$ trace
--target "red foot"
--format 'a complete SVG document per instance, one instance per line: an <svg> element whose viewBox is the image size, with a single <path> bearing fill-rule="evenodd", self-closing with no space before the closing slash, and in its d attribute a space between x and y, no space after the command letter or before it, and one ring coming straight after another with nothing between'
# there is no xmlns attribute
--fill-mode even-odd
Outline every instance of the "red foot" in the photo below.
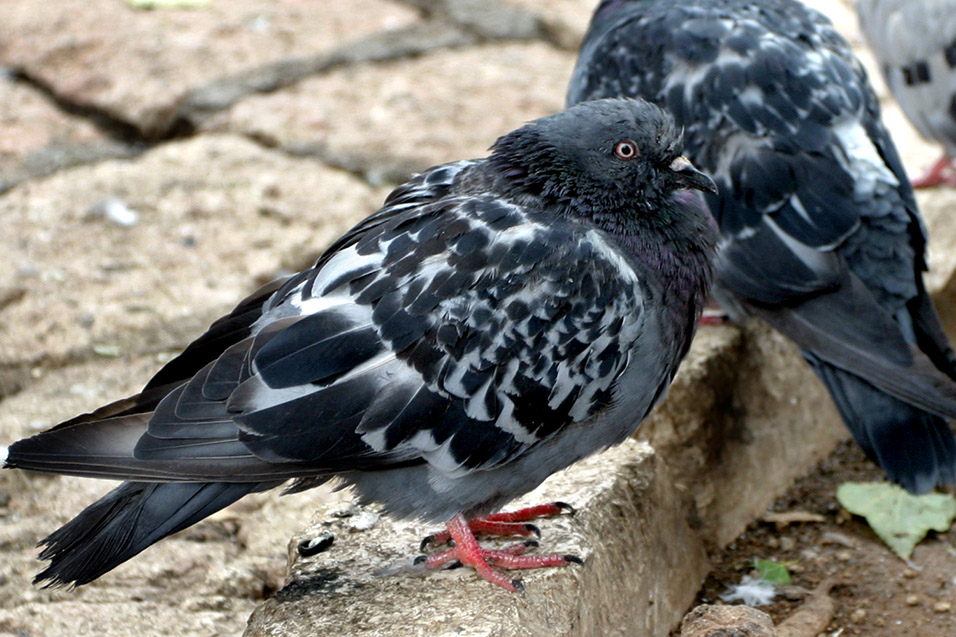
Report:
<svg viewBox="0 0 956 637"><path fill-rule="evenodd" d="M913 188L924 188L933 187L941 185L947 185L956 187L956 168L953 164L953 159L944 154L936 163L921 176L911 181Z"/></svg>
<svg viewBox="0 0 956 637"><path fill-rule="evenodd" d="M526 523L530 520L555 516L567 511L572 515L576 512L572 506L563 502L552 503L525 508L512 512L502 512L491 514L485 517L478 517L467 520L468 527L473 534L482 534L502 536L516 535L526 537L533 534L540 537L540 531L535 525ZM435 533L426 537L422 540L420 548L424 550L428 545L439 546L447 544L452 538L448 530Z"/></svg>
<svg viewBox="0 0 956 637"><path fill-rule="evenodd" d="M698 321L698 325L723 325L730 322L729 317L724 313L720 311L715 311L705 310L704 312Z"/></svg>
<svg viewBox="0 0 956 637"><path fill-rule="evenodd" d="M507 590L514 592L524 590L523 584L518 580L496 570L492 566L508 569L525 569L564 566L573 563L582 564L580 558L570 555L527 556L523 554L530 548L538 544L532 540L516 544L501 550L487 550L480 547L470 527L471 523L459 513L447 522L448 534L455 543L454 548L428 557L424 559L425 568L436 569L452 561L459 561L461 565L473 568L482 578Z"/></svg>

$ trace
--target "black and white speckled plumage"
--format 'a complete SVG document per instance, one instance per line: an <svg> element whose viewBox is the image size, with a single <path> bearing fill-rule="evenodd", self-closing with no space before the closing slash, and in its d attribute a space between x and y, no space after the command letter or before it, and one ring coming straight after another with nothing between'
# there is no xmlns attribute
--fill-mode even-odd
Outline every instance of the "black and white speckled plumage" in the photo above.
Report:
<svg viewBox="0 0 956 637"><path fill-rule="evenodd" d="M826 385L857 441L898 482L915 493L956 481L956 444L944 417L956 417L956 363L922 280L926 237L913 194L890 136L882 125L877 100L857 59L826 18L793 0L695 0L688 2L641 0L606 0L599 5L584 42L569 91L569 103L611 96L643 97L667 108L684 129L688 156L715 179L720 195L706 197L722 233L716 293L730 314L757 314L794 340Z"/></svg>
<svg viewBox="0 0 956 637"><path fill-rule="evenodd" d="M956 0L856 0L861 26L890 89L906 115L923 136L941 144L950 158L956 157Z"/></svg>
<svg viewBox="0 0 956 637"><path fill-rule="evenodd" d="M681 157L680 139L671 119L653 105L629 100L606 100L538 120L498 140L489 158L437 166L395 190L380 209L334 243L312 268L256 292L158 373L141 394L12 445L6 466L147 482L126 483L44 541L51 566L39 577L57 583L88 582L168 534L249 493L296 477L292 490L310 488L336 475L353 485L363 500L381 503L389 513L440 521L461 512L481 515L534 488L551 473L629 436L665 391L687 349L709 287L717 234L708 213L696 199L674 195L677 188L713 186ZM632 160L615 157L616 143L632 139L641 156Z"/></svg>

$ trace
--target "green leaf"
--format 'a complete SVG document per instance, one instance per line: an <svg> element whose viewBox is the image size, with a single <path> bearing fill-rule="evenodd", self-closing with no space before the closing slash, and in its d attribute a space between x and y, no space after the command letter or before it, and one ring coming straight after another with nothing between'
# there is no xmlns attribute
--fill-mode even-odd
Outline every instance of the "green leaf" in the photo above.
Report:
<svg viewBox="0 0 956 637"><path fill-rule="evenodd" d="M884 482L878 483L857 483L847 482L838 487L837 498L842 506L852 513L865 517L870 526L885 543L901 558L909 559L915 546L923 539L929 530L944 532L949 529L956 514L956 500L952 495L931 493L919 496L911 495L899 486Z"/></svg>
<svg viewBox="0 0 956 637"><path fill-rule="evenodd" d="M791 582L791 577L788 568L794 562L776 562L769 560L754 559L754 567L758 572L760 579L765 581L774 585L789 585Z"/></svg>

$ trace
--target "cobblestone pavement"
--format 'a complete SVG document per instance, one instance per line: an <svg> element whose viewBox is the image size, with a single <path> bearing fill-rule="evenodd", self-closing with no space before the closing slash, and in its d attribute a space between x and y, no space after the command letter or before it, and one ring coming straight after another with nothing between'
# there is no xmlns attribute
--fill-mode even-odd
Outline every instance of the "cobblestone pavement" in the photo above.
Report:
<svg viewBox="0 0 956 637"><path fill-rule="evenodd" d="M561 109L568 77L595 0L353 0L342 2L298 0L208 0L191 7L136 9L132 0L4 0L0 12L0 438L4 444L136 390L158 366L256 284L309 263L338 233L377 208L391 185L436 162L482 155L495 138L527 120ZM96 583L75 591L47 591L30 586L35 542L109 487L100 482L2 472L0 484L0 634L210 635L240 633L257 602L281 586L285 570L283 542L308 521L317 495L250 498L137 558ZM904 153L917 169L933 158L933 148L913 142ZM845 4L824 6L849 33L856 28ZM891 126L907 126L894 111Z"/></svg>

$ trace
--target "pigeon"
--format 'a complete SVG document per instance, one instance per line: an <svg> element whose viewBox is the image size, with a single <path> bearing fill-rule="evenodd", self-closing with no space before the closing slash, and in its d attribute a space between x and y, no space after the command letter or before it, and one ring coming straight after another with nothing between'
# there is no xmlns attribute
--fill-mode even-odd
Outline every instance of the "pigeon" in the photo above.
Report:
<svg viewBox="0 0 956 637"><path fill-rule="evenodd" d="M912 181L913 187L929 187L944 184L956 187L956 167L952 164L956 153L956 0L856 0L862 29L889 87L905 114L924 137L943 146L944 154L924 175Z"/></svg>
<svg viewBox="0 0 956 637"><path fill-rule="evenodd" d="M568 89L568 104L606 97L642 97L670 111L684 131L687 157L714 179L720 193L703 195L721 230L714 296L733 320L755 314L795 342L830 394L855 440L892 480L915 494L956 483L956 443L946 419L956 417L956 360L923 282L927 237L912 190L892 140L881 121L878 101L857 58L826 17L794 0L695 0L686 2L606 0L596 7Z"/></svg>
<svg viewBox="0 0 956 637"><path fill-rule="evenodd" d="M422 544L455 544L450 550L423 557L427 569L461 561L489 581L515 592L523 585L500 570L581 563L575 556L522 555L531 542L495 551L479 547L474 532L528 535L535 527L521 522L571 508L560 502L506 514L494 511L575 461L626 439L663 396L691 342L712 281L718 231L702 200L687 196L688 189L713 192L714 183L682 156L681 134L662 109L642 101L615 99L586 103L534 121L496 140L488 157L435 166L391 192L383 207L336 240L311 268L258 289L155 374L141 392L11 445L5 467L126 481L41 542L41 558L51 562L35 581L78 586L93 580L164 537L189 526L246 495L293 481L286 492L299 492L336 478L353 487L360 503L380 505L387 515L448 524Z"/></svg>

